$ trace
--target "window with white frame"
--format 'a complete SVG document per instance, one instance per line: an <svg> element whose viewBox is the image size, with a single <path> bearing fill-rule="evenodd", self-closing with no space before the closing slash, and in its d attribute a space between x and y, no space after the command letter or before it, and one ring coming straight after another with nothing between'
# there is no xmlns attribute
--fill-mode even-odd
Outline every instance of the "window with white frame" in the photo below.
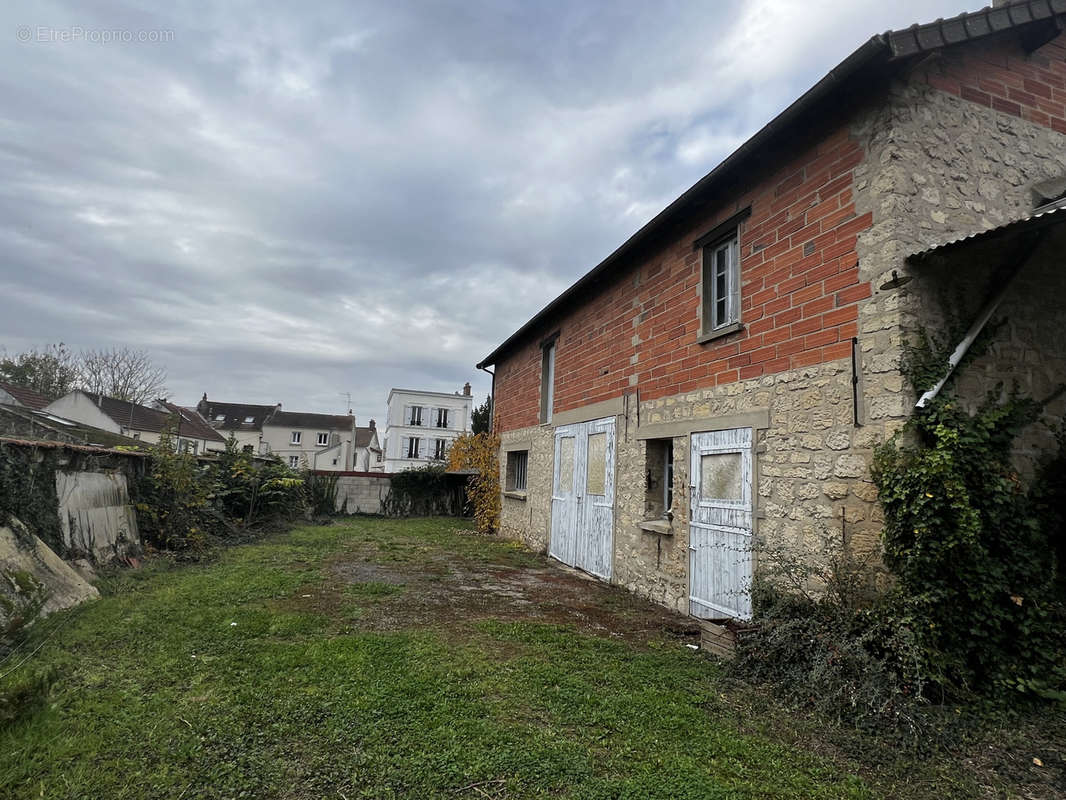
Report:
<svg viewBox="0 0 1066 800"><path fill-rule="evenodd" d="M709 334L740 322L740 276L737 232L733 233L703 248L703 273L702 277L703 295L702 299L703 309L702 329L704 334Z"/></svg>
<svg viewBox="0 0 1066 800"><path fill-rule="evenodd" d="M420 438L416 437L411 437L407 439L406 458L413 459L419 458Z"/></svg>
<svg viewBox="0 0 1066 800"><path fill-rule="evenodd" d="M328 445L329 441L329 434L320 432L317 435L317 446L324 446Z"/></svg>
<svg viewBox="0 0 1066 800"><path fill-rule="evenodd" d="M214 419L216 420L214 421L224 421L227 415L223 414L216 414Z"/></svg>
<svg viewBox="0 0 1066 800"><path fill-rule="evenodd" d="M446 408L438 408L436 416L436 427L441 428L448 428L448 414L449 410Z"/></svg>
<svg viewBox="0 0 1066 800"><path fill-rule="evenodd" d="M513 491L526 491L527 485L528 451L511 451L507 453L505 489Z"/></svg>
<svg viewBox="0 0 1066 800"><path fill-rule="evenodd" d="M302 440L302 433L299 431L293 431L291 434L290 443L294 445L299 445Z"/></svg>
<svg viewBox="0 0 1066 800"><path fill-rule="evenodd" d="M244 417L244 424L253 424L254 422L254 416L248 416Z"/></svg>
<svg viewBox="0 0 1066 800"><path fill-rule="evenodd" d="M422 421L423 407L419 406L409 406L407 418L409 426L422 426Z"/></svg>
<svg viewBox="0 0 1066 800"><path fill-rule="evenodd" d="M439 438L435 440L434 458L441 461L447 457L447 450L448 440Z"/></svg>
<svg viewBox="0 0 1066 800"><path fill-rule="evenodd" d="M297 455L290 455L289 458L289 464L290 468L298 468L300 464L300 457Z"/></svg>

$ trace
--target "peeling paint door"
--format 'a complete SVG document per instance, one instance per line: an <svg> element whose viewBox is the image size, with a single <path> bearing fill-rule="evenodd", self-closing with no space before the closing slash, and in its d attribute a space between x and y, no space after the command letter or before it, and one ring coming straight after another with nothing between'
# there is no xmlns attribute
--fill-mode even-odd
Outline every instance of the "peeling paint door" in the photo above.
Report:
<svg viewBox="0 0 1066 800"><path fill-rule="evenodd" d="M559 427L555 434L555 467L552 503L552 527L549 553L558 560L604 579L610 579L613 553L613 509L615 493L615 422L614 417Z"/></svg>
<svg viewBox="0 0 1066 800"><path fill-rule="evenodd" d="M581 436L581 426L560 426L555 432L555 456L552 500L551 533L549 545L549 554L566 565L576 566L576 540L579 511L579 496L577 478L582 471L577 461L582 449L578 445L578 440Z"/></svg>
<svg viewBox="0 0 1066 800"><path fill-rule="evenodd" d="M751 618L752 543L752 428L728 430L693 434L691 439L690 492L690 613L698 618Z"/></svg>

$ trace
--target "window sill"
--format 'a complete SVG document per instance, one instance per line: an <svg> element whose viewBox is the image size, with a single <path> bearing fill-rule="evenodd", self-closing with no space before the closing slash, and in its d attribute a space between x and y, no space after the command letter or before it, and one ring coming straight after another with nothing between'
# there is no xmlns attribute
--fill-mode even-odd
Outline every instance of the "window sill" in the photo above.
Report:
<svg viewBox="0 0 1066 800"><path fill-rule="evenodd" d="M525 491L517 490L505 490L502 495L509 498L523 501L527 501L527 494Z"/></svg>
<svg viewBox="0 0 1066 800"><path fill-rule="evenodd" d="M701 335L697 339L697 344L704 344L717 339L724 337L742 330L744 326L741 322L737 322Z"/></svg>
<svg viewBox="0 0 1066 800"><path fill-rule="evenodd" d="M645 520L640 522L639 527L642 531L662 535L673 535L672 525L671 521L664 519L659 519L655 520Z"/></svg>

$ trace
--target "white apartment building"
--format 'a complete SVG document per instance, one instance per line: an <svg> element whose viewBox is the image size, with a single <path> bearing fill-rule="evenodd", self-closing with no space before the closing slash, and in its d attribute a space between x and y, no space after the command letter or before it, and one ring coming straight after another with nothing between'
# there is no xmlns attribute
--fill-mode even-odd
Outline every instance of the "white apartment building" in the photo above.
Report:
<svg viewBox="0 0 1066 800"><path fill-rule="evenodd" d="M384 445L384 472L396 472L445 462L452 441L463 433L470 432L472 428L472 401L470 384L466 383L461 393L445 393L394 388L389 392Z"/></svg>

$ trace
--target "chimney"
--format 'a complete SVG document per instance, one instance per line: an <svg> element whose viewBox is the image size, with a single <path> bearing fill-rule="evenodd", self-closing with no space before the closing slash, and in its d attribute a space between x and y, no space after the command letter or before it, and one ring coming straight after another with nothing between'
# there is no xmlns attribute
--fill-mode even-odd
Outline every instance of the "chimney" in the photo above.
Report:
<svg viewBox="0 0 1066 800"><path fill-rule="evenodd" d="M376 423L374 419L370 419L369 422L369 427L372 431L376 429Z"/></svg>
<svg viewBox="0 0 1066 800"><path fill-rule="evenodd" d="M463 388L463 396L471 396L471 384L468 382L466 382Z"/></svg>

